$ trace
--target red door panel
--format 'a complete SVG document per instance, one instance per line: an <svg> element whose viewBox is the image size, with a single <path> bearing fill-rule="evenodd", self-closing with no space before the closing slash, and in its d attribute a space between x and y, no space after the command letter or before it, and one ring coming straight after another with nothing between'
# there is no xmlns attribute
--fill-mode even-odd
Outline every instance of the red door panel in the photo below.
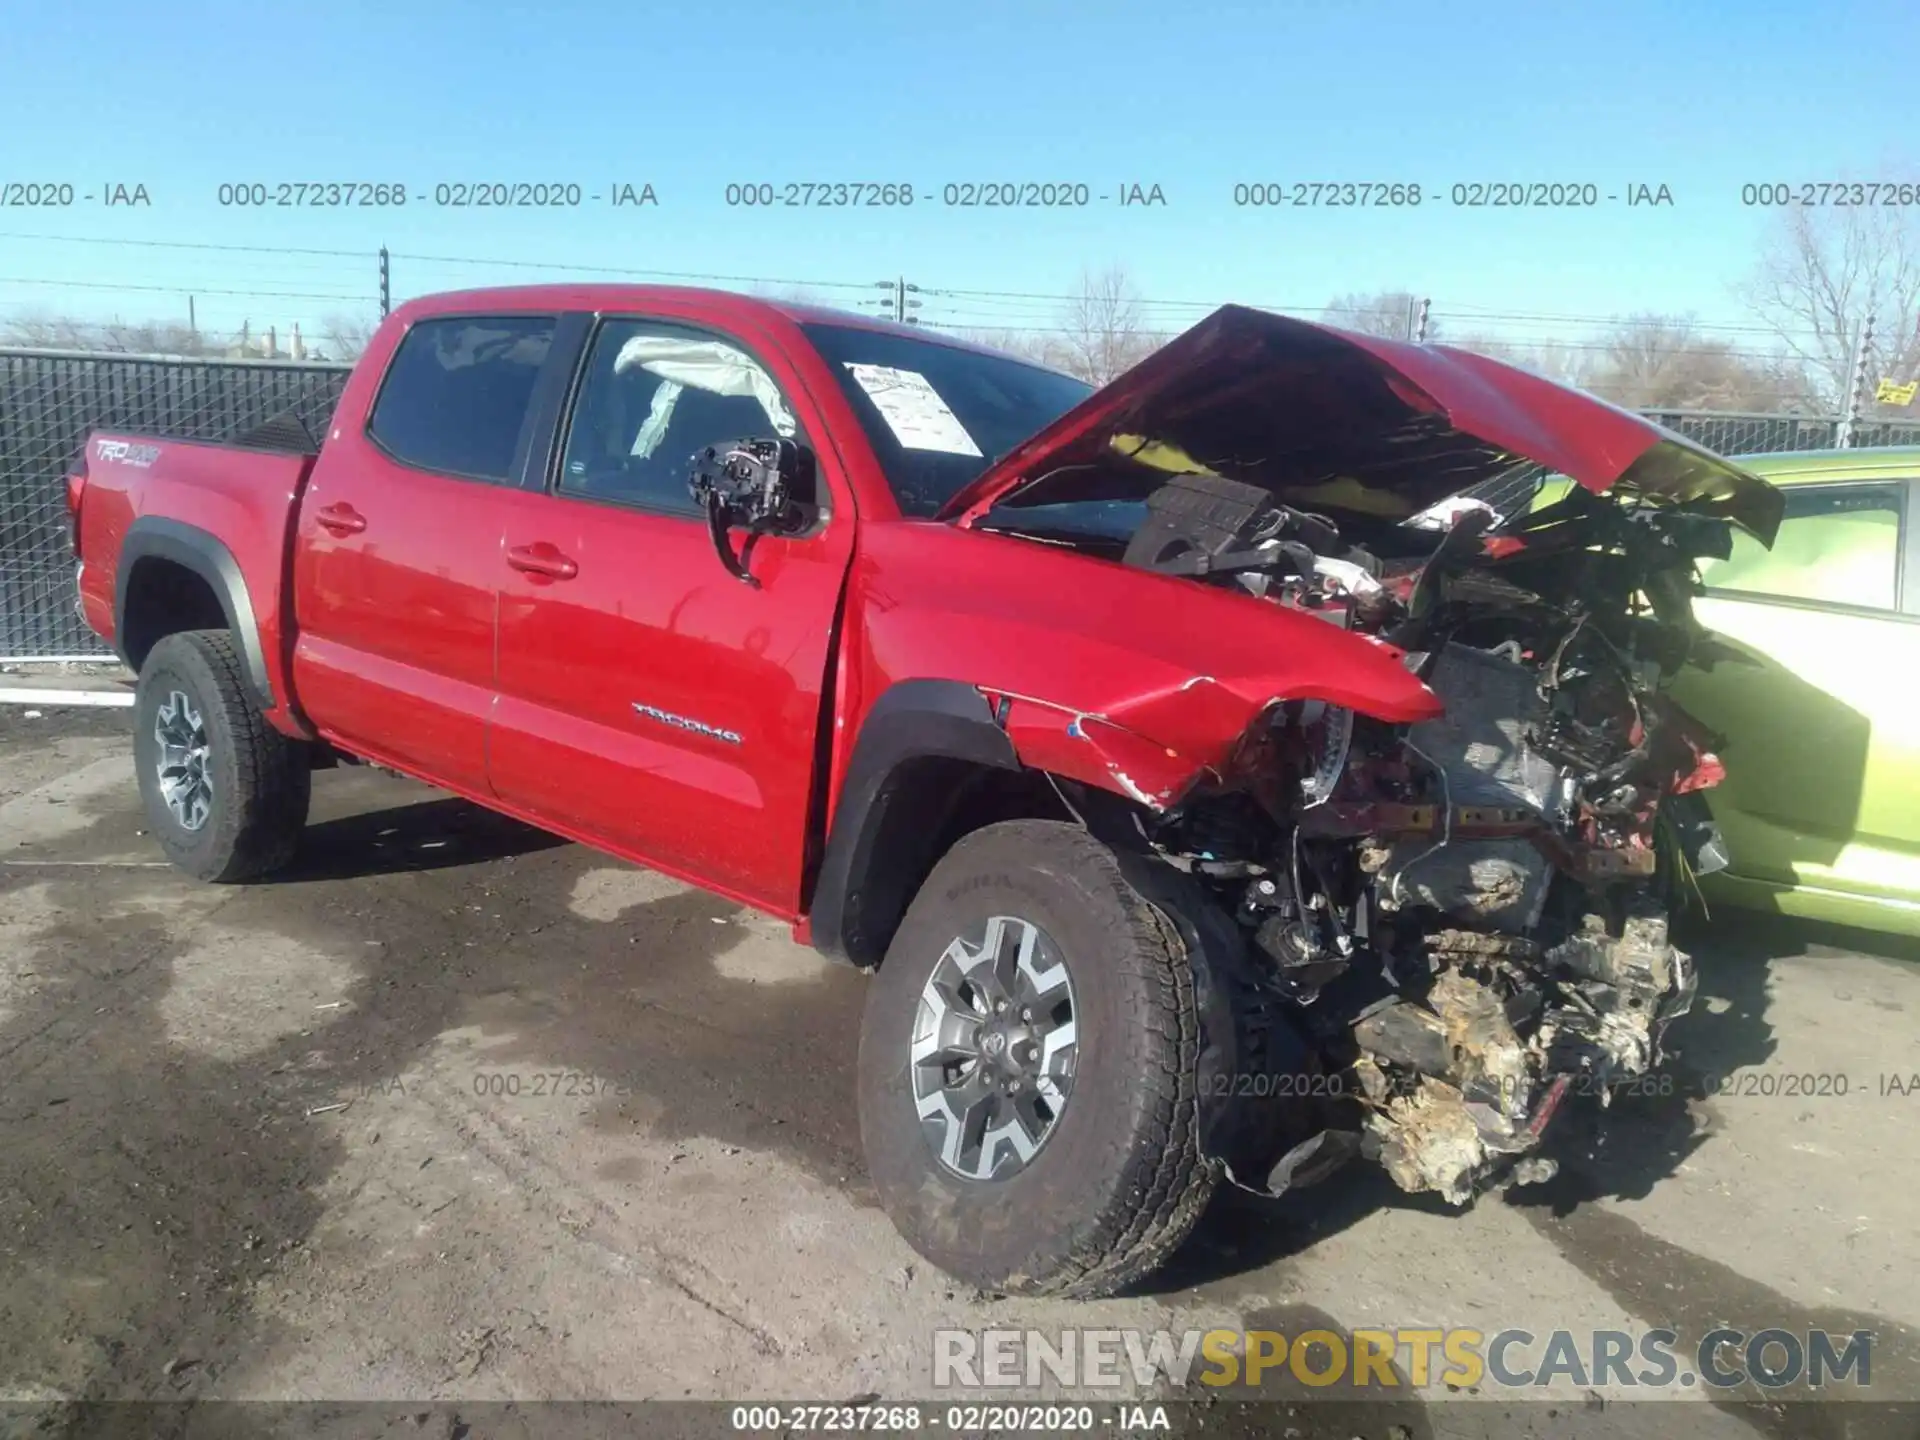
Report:
<svg viewBox="0 0 1920 1440"><path fill-rule="evenodd" d="M492 703L495 592L501 571L501 514L494 502L506 489L409 470L362 442L354 463L329 463L334 451L325 451L302 510L296 546L295 581L301 627L293 652L294 678L305 712L322 732L351 749L468 788L486 788L485 734ZM361 519L359 528L343 529L338 506Z"/></svg>
<svg viewBox="0 0 1920 1440"><path fill-rule="evenodd" d="M500 575L498 696L491 739L490 776L500 798L621 850L784 915L797 913L818 726L832 627L848 560L847 523L804 540L762 539L751 564L761 586L751 589L725 572L700 520L524 491L511 497Z"/></svg>

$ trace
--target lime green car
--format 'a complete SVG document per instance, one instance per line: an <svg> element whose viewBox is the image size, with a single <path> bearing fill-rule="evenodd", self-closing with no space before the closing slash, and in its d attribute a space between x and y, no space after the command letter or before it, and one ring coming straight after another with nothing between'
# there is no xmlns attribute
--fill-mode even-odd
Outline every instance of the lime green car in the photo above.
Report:
<svg viewBox="0 0 1920 1440"><path fill-rule="evenodd" d="M1729 558L1699 562L1706 593L1694 603L1697 618L1736 654L1707 668L1687 668L1676 678L1671 693L1689 712L1726 737L1724 783L1705 794L1732 856L1731 867L1701 880L1705 900L1920 937L1920 533L1913 520L1920 503L1920 447L1737 456L1737 463L1786 491L1786 513L1771 551L1736 529Z"/></svg>

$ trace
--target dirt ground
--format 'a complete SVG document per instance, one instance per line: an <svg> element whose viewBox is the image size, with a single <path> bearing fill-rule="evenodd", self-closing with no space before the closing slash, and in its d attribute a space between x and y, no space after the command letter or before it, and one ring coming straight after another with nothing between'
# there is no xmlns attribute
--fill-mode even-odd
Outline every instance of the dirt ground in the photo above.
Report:
<svg viewBox="0 0 1920 1440"><path fill-rule="evenodd" d="M240 1398L476 1402L537 1398L926 1398L935 1328L1412 1326L1635 1327L1874 1330L1873 1395L1920 1400L1919 1095L1886 1094L1878 1077L1919 1073L1920 967L1872 938L1723 920L1697 941L1702 997L1675 1030L1677 1091L1558 1121L1562 1176L1452 1214L1356 1172L1280 1203L1227 1194L1171 1268L1134 1296L1082 1305L987 1300L918 1262L874 1206L859 1156L851 1077L863 983L737 907L382 774L349 768L318 776L313 824L294 872L268 885L201 887L160 864L139 816L123 712L0 710L0 1399L18 1401ZM1552 1409L1422 1392L1320 1424L1306 1404L1273 1434L1673 1433L1672 1412L1559 1385ZM1726 1408L1681 1392L1688 1434L1892 1434L1852 1421ZM1702 1078L1752 1072L1844 1075L1846 1096L1702 1095Z"/></svg>

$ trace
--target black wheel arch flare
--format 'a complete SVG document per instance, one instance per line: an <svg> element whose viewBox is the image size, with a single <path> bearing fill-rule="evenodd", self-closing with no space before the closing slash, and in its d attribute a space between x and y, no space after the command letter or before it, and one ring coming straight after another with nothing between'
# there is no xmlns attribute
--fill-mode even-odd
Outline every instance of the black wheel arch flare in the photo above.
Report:
<svg viewBox="0 0 1920 1440"><path fill-rule="evenodd" d="M126 610L130 581L140 561L151 558L175 563L204 580L218 601L238 645L249 682L264 708L271 709L276 702L260 638L259 628L245 578L229 547L210 532L168 517L148 515L137 518L129 528L119 554L115 576L115 648L121 659L131 666L134 662L127 645Z"/></svg>
<svg viewBox="0 0 1920 1440"><path fill-rule="evenodd" d="M823 953L867 969L877 965L912 896L912 886L937 857L910 842L917 833L929 851L934 839L932 825L916 827L901 818L906 807L924 804L924 761L945 761L1017 772L1023 768L1010 737L997 722L981 690L962 681L912 678L894 683L879 697L862 723L812 889L810 904L812 943Z"/></svg>

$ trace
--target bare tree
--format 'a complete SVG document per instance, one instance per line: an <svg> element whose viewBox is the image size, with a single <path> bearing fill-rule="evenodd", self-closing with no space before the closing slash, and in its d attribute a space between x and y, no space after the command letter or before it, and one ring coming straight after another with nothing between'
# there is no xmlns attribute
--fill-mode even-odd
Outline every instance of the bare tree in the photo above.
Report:
<svg viewBox="0 0 1920 1440"><path fill-rule="evenodd" d="M79 343L80 333L77 323L65 318L32 313L22 313L7 318L0 326L0 339L9 344L39 348L79 349L85 347Z"/></svg>
<svg viewBox="0 0 1920 1440"><path fill-rule="evenodd" d="M1485 355L1529 370L1563 384L1585 388L1594 367L1591 353L1577 345L1555 340L1520 342L1495 337L1467 335L1448 341L1457 348Z"/></svg>
<svg viewBox="0 0 1920 1440"><path fill-rule="evenodd" d="M148 322L86 321L71 317L28 312L0 321L0 338L7 343L30 347L140 354L198 356L218 350L204 333L181 324Z"/></svg>
<svg viewBox="0 0 1920 1440"><path fill-rule="evenodd" d="M1626 318L1604 337L1595 361L1584 379L1588 389L1630 408L1684 408L1783 412L1808 409L1815 398L1802 366L1787 357L1757 359L1739 354L1729 342L1700 335L1691 318L1644 314Z"/></svg>
<svg viewBox="0 0 1920 1440"><path fill-rule="evenodd" d="M749 286L747 293L778 303L839 308L850 308L845 301L826 300L815 287L793 283L763 282Z"/></svg>
<svg viewBox="0 0 1920 1440"><path fill-rule="evenodd" d="M27 311L0 320L0 342L25 346L111 353L200 358L288 358L299 329L297 323L284 332L272 325L257 333L249 319L234 329L211 330L168 322L93 321ZM337 317L325 322L326 341L336 359L357 354L374 327L368 322ZM321 358L330 352L324 348L311 358Z"/></svg>
<svg viewBox="0 0 1920 1440"><path fill-rule="evenodd" d="M1397 339L1412 339L1412 325L1419 299L1409 291L1396 290L1371 293L1351 293L1339 296L1329 303L1322 314L1327 324L1359 333ZM1438 324L1430 320L1426 329L1426 339L1437 338Z"/></svg>
<svg viewBox="0 0 1920 1440"><path fill-rule="evenodd" d="M1833 411L1844 407L1861 328L1870 315L1874 321L1875 343L1869 360L1868 399L1877 378L1913 379L1920 368L1920 215L1908 208L1890 206L1791 207L1783 211L1766 242L1756 271L1741 291L1750 306L1805 366L1822 407Z"/></svg>
<svg viewBox="0 0 1920 1440"><path fill-rule="evenodd" d="M1066 304L1049 358L1058 367L1096 386L1104 385L1146 357L1169 338L1151 330L1145 319L1143 302L1124 267L1112 266L1098 273L1084 272L1077 292Z"/></svg>
<svg viewBox="0 0 1920 1440"><path fill-rule="evenodd" d="M967 343L998 351L1031 362L1059 369L1064 356L1057 338L1042 330L990 327L965 327L943 332Z"/></svg>
<svg viewBox="0 0 1920 1440"><path fill-rule="evenodd" d="M326 316L322 321L321 336L324 359L346 361L358 359L377 328L377 322L365 317L337 314Z"/></svg>

